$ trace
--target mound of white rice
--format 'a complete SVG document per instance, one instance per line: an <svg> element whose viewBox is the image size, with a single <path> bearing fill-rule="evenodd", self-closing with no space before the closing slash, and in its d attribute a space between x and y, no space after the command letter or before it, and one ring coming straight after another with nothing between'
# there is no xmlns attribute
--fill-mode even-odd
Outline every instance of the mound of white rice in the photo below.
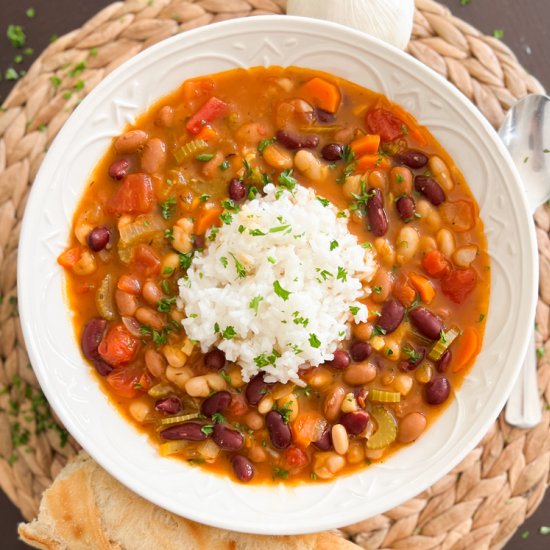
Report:
<svg viewBox="0 0 550 550"><path fill-rule="evenodd" d="M189 338L199 342L204 353L214 346L224 351L228 360L240 364L245 382L261 370L266 371L265 381L285 383L290 380L299 383L298 369L305 364L315 366L332 359L338 343L348 335L349 321L364 322L368 315L367 307L356 300L371 292L365 285L372 277L376 270L373 254L358 243L356 237L348 231L346 218L337 216L338 210L311 190L298 185L291 191L269 184L264 189L265 195L244 204L240 210L225 216L225 223L202 253L195 256L185 278L179 281L181 303L186 315L183 325Z"/></svg>

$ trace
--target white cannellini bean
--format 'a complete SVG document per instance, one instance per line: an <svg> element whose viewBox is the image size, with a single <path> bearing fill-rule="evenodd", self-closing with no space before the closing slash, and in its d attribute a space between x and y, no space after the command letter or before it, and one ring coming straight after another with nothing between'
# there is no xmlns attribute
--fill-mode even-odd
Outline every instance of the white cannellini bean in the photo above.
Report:
<svg viewBox="0 0 550 550"><path fill-rule="evenodd" d="M339 455L344 455L347 453L349 446L349 439L345 427L341 424L335 424L332 428L331 432L334 449Z"/></svg>
<svg viewBox="0 0 550 550"><path fill-rule="evenodd" d="M436 240L439 250L445 257L450 258L455 250L456 246L455 243L455 239L453 234L450 230L446 229L440 229L436 235Z"/></svg>
<svg viewBox="0 0 550 550"><path fill-rule="evenodd" d="M392 267L395 263L395 251L391 244L390 244L388 240L382 237L377 237L374 242L374 246L378 254L378 258L382 264L388 267Z"/></svg>
<svg viewBox="0 0 550 550"><path fill-rule="evenodd" d="M454 187L454 183L452 179L448 168L445 162L439 157L434 155L430 158L428 163L430 170L437 181L445 191L451 191Z"/></svg>
<svg viewBox="0 0 550 550"><path fill-rule="evenodd" d="M129 406L129 411L132 416L136 421L141 423L144 421L151 411L150 405L146 400L137 399L132 401Z"/></svg>
<svg viewBox="0 0 550 550"><path fill-rule="evenodd" d="M322 164L318 158L314 154L303 149L296 153L294 161L297 169L310 179L314 181L319 181L325 179L327 175L328 166Z"/></svg>
<svg viewBox="0 0 550 550"><path fill-rule="evenodd" d="M469 267L476 258L478 253L478 248L474 245L470 245L458 248L454 253L452 257L453 261L457 266L465 268Z"/></svg>
<svg viewBox="0 0 550 550"><path fill-rule="evenodd" d="M396 260L398 264L402 265L411 259L417 253L419 242L419 236L417 230L407 224L400 231L397 237L395 251L396 249Z"/></svg>

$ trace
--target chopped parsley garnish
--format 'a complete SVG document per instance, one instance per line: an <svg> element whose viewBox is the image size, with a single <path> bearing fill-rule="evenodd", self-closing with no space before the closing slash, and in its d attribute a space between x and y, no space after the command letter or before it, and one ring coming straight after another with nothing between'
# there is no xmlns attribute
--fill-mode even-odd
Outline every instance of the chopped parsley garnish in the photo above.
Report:
<svg viewBox="0 0 550 550"><path fill-rule="evenodd" d="M276 139L274 136L273 138L261 140L259 143L257 148L260 153L264 151L264 149L276 141Z"/></svg>
<svg viewBox="0 0 550 550"><path fill-rule="evenodd" d="M227 212L222 212L219 217L222 222L227 225L230 225L232 221L233 218L231 213Z"/></svg>
<svg viewBox="0 0 550 550"><path fill-rule="evenodd" d="M479 316L478 322L482 322L485 318L485 314L481 313Z"/></svg>
<svg viewBox="0 0 550 550"><path fill-rule="evenodd" d="M220 371L219 372L220 376L224 379L227 384L231 385L231 378L229 374L226 371L222 370ZM214 419L214 416L213 417Z"/></svg>
<svg viewBox="0 0 550 550"><path fill-rule="evenodd" d="M166 220L170 219L173 215L176 204L176 197L170 197L160 204L160 208L162 217Z"/></svg>
<svg viewBox="0 0 550 550"><path fill-rule="evenodd" d="M240 234L244 233L245 229L246 229L245 226L241 225L239 225L238 230Z"/></svg>
<svg viewBox="0 0 550 550"><path fill-rule="evenodd" d="M228 262L228 261L227 257L221 257L220 260L221 263L224 268L227 268Z"/></svg>
<svg viewBox="0 0 550 550"><path fill-rule="evenodd" d="M276 263L276 259L271 256L268 256L267 259L270 263L274 264Z"/></svg>
<svg viewBox="0 0 550 550"><path fill-rule="evenodd" d="M60 86L61 82L62 82L60 78L58 76L54 75L50 77L50 80L53 86L56 87Z"/></svg>
<svg viewBox="0 0 550 550"><path fill-rule="evenodd" d="M282 407L275 405L274 405L272 410L278 411L281 415L284 423L288 424L291 415L293 411L292 410L292 402L288 400Z"/></svg>
<svg viewBox="0 0 550 550"><path fill-rule="evenodd" d="M179 256L179 261L180 269L185 270L187 270L190 266L194 255L194 251L192 251L188 253L181 253L177 256Z"/></svg>
<svg viewBox="0 0 550 550"><path fill-rule="evenodd" d="M354 160L356 156L355 154L349 145L345 145L343 149L343 160L347 163L348 163Z"/></svg>
<svg viewBox="0 0 550 550"><path fill-rule="evenodd" d="M273 227L269 229L269 233L275 233L284 231L290 228L291 227L290 224L285 224L287 225L284 225Z"/></svg>
<svg viewBox="0 0 550 550"><path fill-rule="evenodd" d="M337 279L342 281L345 282L347 281L347 271L343 268L339 266L338 268Z"/></svg>
<svg viewBox="0 0 550 550"><path fill-rule="evenodd" d="M210 425L206 424L208 425L203 425L201 428L201 432L208 436L212 434L213 430L213 425Z"/></svg>
<svg viewBox="0 0 550 550"><path fill-rule="evenodd" d="M262 368L269 365L275 365L276 359L282 355L273 348L271 355L261 354L255 357L254 360L255 363L258 368Z"/></svg>
<svg viewBox="0 0 550 550"><path fill-rule="evenodd" d="M387 331L378 325L375 325L375 326L372 332L372 336L383 335L385 335Z"/></svg>
<svg viewBox="0 0 550 550"><path fill-rule="evenodd" d="M503 39L504 35L504 30L502 29L495 29L493 32L493 37L494 37L500 40Z"/></svg>
<svg viewBox="0 0 550 550"><path fill-rule="evenodd" d="M216 423L222 424L225 423L225 418L222 413L218 412L212 415L212 421ZM220 373L223 377L223 373L227 376L229 377L225 371L220 371Z"/></svg>
<svg viewBox="0 0 550 550"><path fill-rule="evenodd" d="M173 297L169 298L163 298L158 302L157 309L159 312L166 313L170 311L171 307L171 305L175 304L176 300L176 297Z"/></svg>
<svg viewBox="0 0 550 550"><path fill-rule="evenodd" d="M230 165L230 163L226 158L218 167L221 171L225 171L225 170L229 169Z"/></svg>
<svg viewBox="0 0 550 550"><path fill-rule="evenodd" d="M164 238L169 241L173 241L174 240L174 236L173 229L171 228L169 229L165 229L164 234Z"/></svg>
<svg viewBox="0 0 550 550"><path fill-rule="evenodd" d="M174 268L168 266L164 268L162 272L163 275L170 275L174 272Z"/></svg>
<svg viewBox="0 0 550 550"><path fill-rule="evenodd" d="M257 188L254 186L250 186L248 190L248 194L247 196L248 200L252 200L257 196L259 192Z"/></svg>
<svg viewBox="0 0 550 550"><path fill-rule="evenodd" d="M26 41L26 37L25 33L23 29L20 25L16 25L10 24L7 29L6 35L8 39L11 43L13 47L18 48L22 48Z"/></svg>
<svg viewBox="0 0 550 550"><path fill-rule="evenodd" d="M361 246L366 249L371 250L372 248L372 243L368 242L365 242L364 244L363 242Z"/></svg>
<svg viewBox="0 0 550 550"><path fill-rule="evenodd" d="M253 172L251 167L247 160L245 159L243 159L243 165L245 169L244 179L245 178L249 178L251 177Z"/></svg>
<svg viewBox="0 0 550 550"><path fill-rule="evenodd" d="M357 315L360 309L360 307L356 306L349 306L349 309L353 316Z"/></svg>
<svg viewBox="0 0 550 550"><path fill-rule="evenodd" d="M287 479L289 475L289 471L278 466L274 466L272 471L273 475L273 478L286 479Z"/></svg>
<svg viewBox="0 0 550 550"><path fill-rule="evenodd" d="M318 338L315 333L310 333L309 336L309 342L311 347L314 348L319 348L321 344L320 340Z"/></svg>
<svg viewBox="0 0 550 550"><path fill-rule="evenodd" d="M309 323L309 319L301 316L299 316L299 312L295 311L293 314L294 320L293 318L293 323L297 325L302 325L305 329Z"/></svg>
<svg viewBox="0 0 550 550"><path fill-rule="evenodd" d="M208 240L211 241L211 242L215 240L216 236L219 231L219 227L215 227L217 226L211 228L208 236Z"/></svg>
<svg viewBox="0 0 550 550"><path fill-rule="evenodd" d="M78 63L72 70L68 72L69 77L74 77L78 75L83 72L86 68L86 64L83 60L82 62Z"/></svg>
<svg viewBox="0 0 550 550"><path fill-rule="evenodd" d="M338 247L339 245L338 241L334 240L330 242L330 251L332 251Z"/></svg>
<svg viewBox="0 0 550 550"><path fill-rule="evenodd" d="M276 281L273 283L273 287L276 294L285 301L289 299L288 298L291 293L291 292L284 289L279 282L280 281Z"/></svg>
<svg viewBox="0 0 550 550"><path fill-rule="evenodd" d="M264 236L267 234L259 229L252 229L248 231L251 236Z"/></svg>
<svg viewBox="0 0 550 550"><path fill-rule="evenodd" d="M256 315L257 315L260 302L264 299L263 298L260 294L251 300L249 304L249 308L253 309Z"/></svg>
<svg viewBox="0 0 550 550"><path fill-rule="evenodd" d="M165 294L170 294L171 292L170 284L168 280L166 279L165 279L161 281L160 285L162 289Z"/></svg>
<svg viewBox="0 0 550 550"><path fill-rule="evenodd" d="M444 344L447 343L447 339L444 331L442 330L441 329L440 334L439 341Z"/></svg>
<svg viewBox="0 0 550 550"><path fill-rule="evenodd" d="M324 207L328 207L328 206L330 203L331 202L327 199L323 197L319 196L316 197L316 198Z"/></svg>
<svg viewBox="0 0 550 550"><path fill-rule="evenodd" d="M292 175L293 169L287 169L282 171L278 178L278 184L286 188L291 192L295 187L298 182Z"/></svg>
<svg viewBox="0 0 550 550"><path fill-rule="evenodd" d="M409 361L413 363L417 363L421 358L421 354L409 345L406 345L402 350L403 352L407 357Z"/></svg>
<svg viewBox="0 0 550 550"><path fill-rule="evenodd" d="M230 253L230 254L234 260L235 264L236 271L239 278L243 278L246 277L246 271L244 267L237 259L233 253Z"/></svg>
<svg viewBox="0 0 550 550"><path fill-rule="evenodd" d="M204 193L200 195L200 201L202 202L206 202L210 199L211 195Z"/></svg>
<svg viewBox="0 0 550 550"><path fill-rule="evenodd" d="M28 18L34 18L36 14L36 10L32 7L31 7L27 9L25 13Z"/></svg>
<svg viewBox="0 0 550 550"><path fill-rule="evenodd" d="M226 210L228 210L232 212L237 212L241 209L240 208L232 199L227 199L223 201L222 200L221 206Z"/></svg>
<svg viewBox="0 0 550 550"><path fill-rule="evenodd" d="M397 174L396 177L396 182L398 183L402 183L404 182L404 178L401 174Z"/></svg>
<svg viewBox="0 0 550 550"><path fill-rule="evenodd" d="M542 358L545 354L545 349L544 347L540 347L536 349L536 354L538 358Z"/></svg>
<svg viewBox="0 0 550 550"><path fill-rule="evenodd" d="M212 153L203 153L196 156L195 159L201 162L205 162L209 161L213 159L215 155Z"/></svg>
<svg viewBox="0 0 550 550"><path fill-rule="evenodd" d="M233 326L227 326L224 330L222 334L222 338L229 340L233 339L237 334Z"/></svg>
<svg viewBox="0 0 550 550"><path fill-rule="evenodd" d="M9 67L5 72L4 77L6 80L11 81L17 80L19 78L19 74L18 73L13 67Z"/></svg>
<svg viewBox="0 0 550 550"><path fill-rule="evenodd" d="M380 294L382 291L382 287L380 286L374 286L373 288L373 292L378 293L376 294Z"/></svg>

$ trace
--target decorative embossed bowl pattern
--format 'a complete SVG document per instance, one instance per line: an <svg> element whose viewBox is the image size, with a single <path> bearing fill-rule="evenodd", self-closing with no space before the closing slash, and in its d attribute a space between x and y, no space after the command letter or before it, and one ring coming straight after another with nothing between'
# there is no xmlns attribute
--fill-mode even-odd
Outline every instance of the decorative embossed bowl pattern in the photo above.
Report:
<svg viewBox="0 0 550 550"><path fill-rule="evenodd" d="M444 475L476 445L502 408L518 372L534 314L536 279L536 252L534 231L519 178L495 132L471 103L444 80L411 57L361 33L321 21L287 17L267 16L220 23L175 36L141 53L113 72L84 100L64 126L46 156L30 195L21 236L18 272L21 319L32 364L46 396L66 427L95 460L125 485L151 501L175 513L211 525L238 531L278 534L318 531L348 524L382 512L416 495ZM399 103L430 128L453 157L476 195L488 237L492 272L492 293L483 348L475 365L446 411L419 441L377 466L333 482L289 487L245 486L158 455L158 450L124 420L104 396L78 350L64 293L63 274L55 259L66 245L72 216L90 173L114 137L147 106L189 77L253 65L296 65L324 70L380 92Z"/></svg>

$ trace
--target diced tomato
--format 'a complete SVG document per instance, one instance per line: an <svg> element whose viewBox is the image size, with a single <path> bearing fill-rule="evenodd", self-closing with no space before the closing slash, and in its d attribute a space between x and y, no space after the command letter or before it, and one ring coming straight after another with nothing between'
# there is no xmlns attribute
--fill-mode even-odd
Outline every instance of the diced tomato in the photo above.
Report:
<svg viewBox="0 0 550 550"><path fill-rule="evenodd" d="M141 291L141 282L137 277L125 274L122 274L118 280L117 284L117 288L129 294L135 295L139 295Z"/></svg>
<svg viewBox="0 0 550 550"><path fill-rule="evenodd" d="M106 334L98 347L98 352L102 359L110 365L115 367L132 361L136 356L140 347L140 342L121 324L116 324Z"/></svg>
<svg viewBox="0 0 550 550"><path fill-rule="evenodd" d="M202 128L207 124L211 123L227 113L229 109L229 105L216 97L211 97L188 121L186 125L187 130L192 134L195 135L199 134Z"/></svg>
<svg viewBox="0 0 550 550"><path fill-rule="evenodd" d="M79 246L75 246L77 247L70 248L66 250L58 256L57 260L60 265L65 268L72 268L80 259L82 252L82 248Z"/></svg>
<svg viewBox="0 0 550 550"><path fill-rule="evenodd" d="M386 142L395 140L403 135L403 122L397 117L389 111L380 108L376 108L367 112L365 121L367 127L372 134L379 134L382 142Z"/></svg>
<svg viewBox="0 0 550 550"><path fill-rule="evenodd" d="M300 469L307 465L309 461L308 455L301 449L296 447L290 447L285 451L283 460L288 469L295 471Z"/></svg>
<svg viewBox="0 0 550 550"><path fill-rule="evenodd" d="M471 267L466 269L456 269L447 274L441 281L441 286L442 292L454 302L458 304L462 303L468 294L472 292L477 283L477 276L475 272Z"/></svg>
<svg viewBox="0 0 550 550"><path fill-rule="evenodd" d="M232 415L237 416L241 416L245 414L248 410L248 406L245 397L241 394L236 393L231 395L231 402L227 410Z"/></svg>
<svg viewBox="0 0 550 550"><path fill-rule="evenodd" d="M152 382L150 375L143 370L143 366L131 365L115 369L106 376L107 382L119 396L127 398L134 398L151 388Z"/></svg>
<svg viewBox="0 0 550 550"><path fill-rule="evenodd" d="M426 273L430 276L436 278L441 278L447 275L452 269L449 261L439 250L432 250L425 255L422 261L422 265Z"/></svg>
<svg viewBox="0 0 550 550"><path fill-rule="evenodd" d="M133 259L133 264L136 270L148 277L157 273L160 269L160 259L153 249L149 245L141 244L136 247Z"/></svg>
<svg viewBox="0 0 550 550"><path fill-rule="evenodd" d="M149 212L152 209L154 201L154 193L151 179L146 174L140 173L134 173L126 176L121 184L109 201L108 208L111 212L118 214L136 214Z"/></svg>
<svg viewBox="0 0 550 550"><path fill-rule="evenodd" d="M392 291L393 296L399 300L404 307L410 307L415 299L417 294L415 289L412 285L408 276L403 273L399 273L393 286Z"/></svg>

